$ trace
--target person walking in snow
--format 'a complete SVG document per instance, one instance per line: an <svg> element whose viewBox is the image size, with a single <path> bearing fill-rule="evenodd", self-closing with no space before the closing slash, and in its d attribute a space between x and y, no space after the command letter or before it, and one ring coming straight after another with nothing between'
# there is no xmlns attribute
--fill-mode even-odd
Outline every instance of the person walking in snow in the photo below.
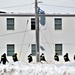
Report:
<svg viewBox="0 0 75 75"><path fill-rule="evenodd" d="M44 54L43 52L40 56L40 63L42 61L46 61Z"/></svg>
<svg viewBox="0 0 75 75"><path fill-rule="evenodd" d="M6 57L6 53L4 53L1 57L1 61L5 66L6 62L10 63L9 62Z"/></svg>
<svg viewBox="0 0 75 75"><path fill-rule="evenodd" d="M68 54L67 52L64 56L64 61L66 62L70 61L68 55Z"/></svg>
<svg viewBox="0 0 75 75"><path fill-rule="evenodd" d="M74 61L75 59L75 54L74 56Z"/></svg>
<svg viewBox="0 0 75 75"><path fill-rule="evenodd" d="M16 52L12 57L14 62L18 61L17 54Z"/></svg>
<svg viewBox="0 0 75 75"><path fill-rule="evenodd" d="M54 56L54 60L57 61L59 61L58 53L57 52Z"/></svg>
<svg viewBox="0 0 75 75"><path fill-rule="evenodd" d="M31 63L33 61L32 54L28 55L28 62Z"/></svg>

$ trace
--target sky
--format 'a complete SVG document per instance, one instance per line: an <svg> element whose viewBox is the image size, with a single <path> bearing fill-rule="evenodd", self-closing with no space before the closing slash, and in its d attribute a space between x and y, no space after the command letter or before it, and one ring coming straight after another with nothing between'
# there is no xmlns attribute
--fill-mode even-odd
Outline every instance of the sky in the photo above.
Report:
<svg viewBox="0 0 75 75"><path fill-rule="evenodd" d="M38 3L38 7L39 7L44 11L46 12L44 13L75 13L75 0L37 0L42 2L43 3ZM29 12L34 13L35 11L35 3L34 5L35 0L0 0L0 11L13 12L22 12L31 13Z"/></svg>

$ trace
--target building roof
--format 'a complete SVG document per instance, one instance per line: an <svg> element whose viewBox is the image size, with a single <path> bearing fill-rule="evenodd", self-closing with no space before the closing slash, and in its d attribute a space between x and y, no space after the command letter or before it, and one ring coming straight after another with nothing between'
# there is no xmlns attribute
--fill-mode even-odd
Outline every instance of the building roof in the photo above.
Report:
<svg viewBox="0 0 75 75"><path fill-rule="evenodd" d="M35 14L33 13L16 13L10 12L12 13L0 13L0 16L11 16L18 17L22 17L29 16L27 17L35 16ZM52 14L39 14L39 16L43 16L52 17L75 17L75 14L70 14L68 13L64 14L58 13L54 13Z"/></svg>
<svg viewBox="0 0 75 75"><path fill-rule="evenodd" d="M7 12L1 11L0 12L1 13L5 13Z"/></svg>

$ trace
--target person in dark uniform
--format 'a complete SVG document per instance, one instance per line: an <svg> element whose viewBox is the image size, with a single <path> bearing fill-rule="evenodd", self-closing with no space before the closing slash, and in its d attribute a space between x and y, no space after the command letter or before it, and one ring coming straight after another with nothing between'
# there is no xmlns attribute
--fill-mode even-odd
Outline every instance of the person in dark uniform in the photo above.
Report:
<svg viewBox="0 0 75 75"><path fill-rule="evenodd" d="M74 56L74 61L75 59L75 54Z"/></svg>
<svg viewBox="0 0 75 75"><path fill-rule="evenodd" d="M32 54L28 55L28 62L31 63L33 61Z"/></svg>
<svg viewBox="0 0 75 75"><path fill-rule="evenodd" d="M55 61L59 61L58 53L57 52L54 56Z"/></svg>
<svg viewBox="0 0 75 75"><path fill-rule="evenodd" d="M6 53L4 53L1 57L1 61L5 66L6 62L10 63L9 62L6 57Z"/></svg>
<svg viewBox="0 0 75 75"><path fill-rule="evenodd" d="M46 61L44 54L43 52L40 56L40 63L42 61Z"/></svg>
<svg viewBox="0 0 75 75"><path fill-rule="evenodd" d="M64 56L64 60L65 62L70 61L68 55L68 54L67 52Z"/></svg>
<svg viewBox="0 0 75 75"><path fill-rule="evenodd" d="M16 52L12 57L14 62L18 61L17 54Z"/></svg>

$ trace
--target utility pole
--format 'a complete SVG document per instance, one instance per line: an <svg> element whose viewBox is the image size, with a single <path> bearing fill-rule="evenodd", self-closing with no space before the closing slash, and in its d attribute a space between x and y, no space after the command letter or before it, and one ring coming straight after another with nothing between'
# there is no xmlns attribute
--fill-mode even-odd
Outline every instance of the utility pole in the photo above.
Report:
<svg viewBox="0 0 75 75"><path fill-rule="evenodd" d="M36 62L40 62L39 55L40 54L39 49L39 23L38 10L38 5L37 0L35 0L35 21L36 33Z"/></svg>

